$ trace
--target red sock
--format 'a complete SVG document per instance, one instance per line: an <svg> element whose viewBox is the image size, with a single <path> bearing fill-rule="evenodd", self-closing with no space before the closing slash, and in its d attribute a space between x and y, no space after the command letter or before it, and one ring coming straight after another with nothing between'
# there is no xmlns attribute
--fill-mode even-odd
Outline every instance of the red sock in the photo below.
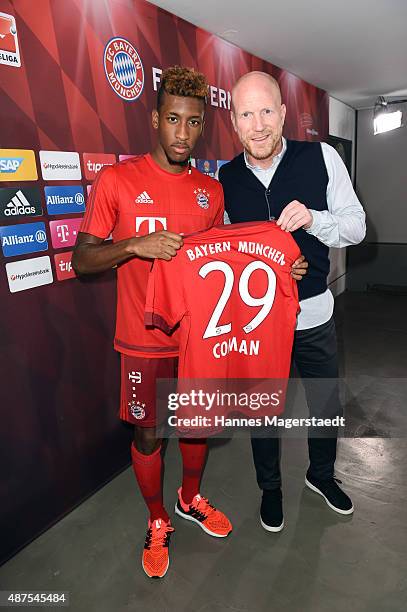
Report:
<svg viewBox="0 0 407 612"><path fill-rule="evenodd" d="M169 517L163 505L162 476L162 470L163 464L161 456L161 446L150 455L146 455L139 452L136 448L133 441L131 448L132 462L134 472L140 488L141 493L150 512L150 521L161 518L168 523Z"/></svg>
<svg viewBox="0 0 407 612"><path fill-rule="evenodd" d="M182 500L187 504L191 503L193 498L199 491L199 487L202 474L204 467L207 451L207 441L204 439L195 439L191 440L185 439L179 439L179 445L182 456L183 464L182 496Z"/></svg>

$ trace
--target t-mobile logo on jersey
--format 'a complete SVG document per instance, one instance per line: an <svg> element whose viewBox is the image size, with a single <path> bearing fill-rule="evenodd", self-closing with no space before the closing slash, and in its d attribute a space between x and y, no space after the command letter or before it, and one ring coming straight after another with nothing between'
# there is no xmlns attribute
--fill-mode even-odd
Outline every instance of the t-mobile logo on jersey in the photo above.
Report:
<svg viewBox="0 0 407 612"><path fill-rule="evenodd" d="M137 236L144 235L167 229L167 219L163 217L136 217L136 228ZM140 231L141 226L143 226L142 230ZM148 231L143 231L146 229Z"/></svg>
<svg viewBox="0 0 407 612"><path fill-rule="evenodd" d="M128 375L129 380L133 383L140 384L142 381L142 373L138 371L130 371Z"/></svg>
<svg viewBox="0 0 407 612"><path fill-rule="evenodd" d="M132 398L136 398L137 394L136 393L136 389L135 384L140 384L142 381L142 373L138 371L132 371L128 373L128 378L132 385Z"/></svg>

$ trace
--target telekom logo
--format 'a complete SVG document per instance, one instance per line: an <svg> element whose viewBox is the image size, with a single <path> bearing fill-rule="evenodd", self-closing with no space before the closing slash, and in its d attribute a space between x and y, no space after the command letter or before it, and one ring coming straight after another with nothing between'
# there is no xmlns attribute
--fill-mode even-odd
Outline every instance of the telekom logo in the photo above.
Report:
<svg viewBox="0 0 407 612"><path fill-rule="evenodd" d="M49 225L50 225L51 236L53 248L57 248L70 247L74 245L82 222L82 217L72 218L50 221Z"/></svg>
<svg viewBox="0 0 407 612"><path fill-rule="evenodd" d="M167 229L167 219L163 217L136 217L136 229L137 235L145 235L159 231ZM143 228L141 232L140 231L141 225ZM143 231L145 227L147 231Z"/></svg>

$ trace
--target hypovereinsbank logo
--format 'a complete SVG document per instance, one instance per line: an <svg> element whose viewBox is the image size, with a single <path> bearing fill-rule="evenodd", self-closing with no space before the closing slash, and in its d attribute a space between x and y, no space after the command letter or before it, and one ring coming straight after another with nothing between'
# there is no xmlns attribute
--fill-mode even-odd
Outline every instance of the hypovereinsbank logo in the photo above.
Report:
<svg viewBox="0 0 407 612"><path fill-rule="evenodd" d="M41 151L39 152L42 176L44 180L81 180L81 172L79 154L76 152L52 151Z"/></svg>
<svg viewBox="0 0 407 612"><path fill-rule="evenodd" d="M40 257L13 262L6 264L6 270L10 292L13 293L52 283L53 277L49 255Z"/></svg>

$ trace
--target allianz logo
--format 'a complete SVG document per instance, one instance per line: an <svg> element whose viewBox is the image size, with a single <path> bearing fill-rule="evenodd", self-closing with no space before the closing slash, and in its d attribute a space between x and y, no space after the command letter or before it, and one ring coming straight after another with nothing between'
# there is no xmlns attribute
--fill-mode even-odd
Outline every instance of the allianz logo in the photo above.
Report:
<svg viewBox="0 0 407 612"><path fill-rule="evenodd" d="M84 202L84 196L80 193L78 193L73 196L69 196L49 195L46 197L46 201L47 205L69 204L73 204L82 205Z"/></svg>
<svg viewBox="0 0 407 612"><path fill-rule="evenodd" d="M44 243L47 239L45 231L39 230L34 234L30 234L22 236L19 236L16 234L8 236L4 236L2 239L2 246L13 246L21 244L32 243L36 242L40 243Z"/></svg>
<svg viewBox="0 0 407 612"><path fill-rule="evenodd" d="M20 189L8 204L4 210L4 214L7 216L15 216L24 214L28 215L35 214L36 210L30 203L24 195Z"/></svg>

